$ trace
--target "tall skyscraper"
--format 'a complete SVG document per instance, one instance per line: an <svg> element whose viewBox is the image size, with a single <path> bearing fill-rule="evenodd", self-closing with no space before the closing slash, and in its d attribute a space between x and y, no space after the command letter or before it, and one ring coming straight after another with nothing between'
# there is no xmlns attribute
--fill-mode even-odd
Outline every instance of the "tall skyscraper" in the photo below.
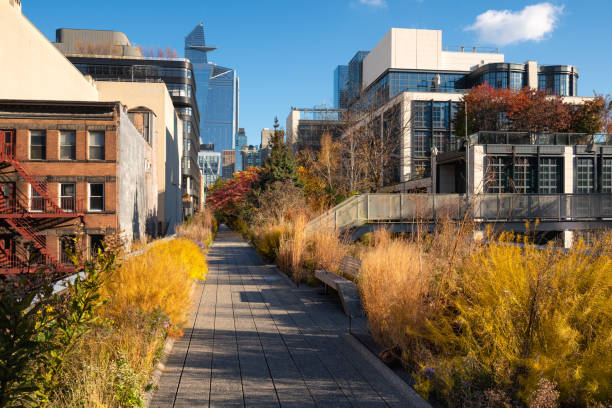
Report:
<svg viewBox="0 0 612 408"><path fill-rule="evenodd" d="M347 97L348 75L348 65L338 65L334 71L334 107L338 109L343 109L347 107Z"/></svg>
<svg viewBox="0 0 612 408"><path fill-rule="evenodd" d="M215 151L220 152L224 150L233 150L239 123L239 80L235 70L217 65L208 61L207 53L217 48L206 46L203 23L199 23L185 39L185 57L192 61L196 85L196 96L200 112L200 137L203 144L214 144Z"/></svg>

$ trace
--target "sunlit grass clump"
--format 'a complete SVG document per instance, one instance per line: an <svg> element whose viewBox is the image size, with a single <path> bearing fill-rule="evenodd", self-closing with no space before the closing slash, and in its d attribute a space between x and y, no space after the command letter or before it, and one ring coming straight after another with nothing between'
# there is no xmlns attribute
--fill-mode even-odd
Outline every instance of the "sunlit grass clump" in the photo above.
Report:
<svg viewBox="0 0 612 408"><path fill-rule="evenodd" d="M506 234L481 247L471 244L459 230L456 235L443 230L426 239L392 239L384 232L376 233L373 247L363 254L363 269L359 284L369 323L375 337L413 372L417 391L427 398L434 398L448 406L508 406L515 404L533 407L594 406L599 403L609 404L612 399L612 266L609 237L590 247L578 242L568 253L554 249L539 249L525 239Z"/></svg>
<svg viewBox="0 0 612 408"><path fill-rule="evenodd" d="M126 259L105 288L109 301L105 308L110 315L121 315L125 310L136 309L148 312L160 310L169 318L171 325L179 327L183 324L190 310L192 302L191 294L193 285L193 279L205 279L207 272L207 265L200 247L190 240L181 238L154 244L142 254Z"/></svg>
<svg viewBox="0 0 612 408"><path fill-rule="evenodd" d="M59 407L144 407L144 392L148 389L150 377L155 364L162 356L162 350L167 336L176 337L181 335L183 326L193 305L194 279L205 279L207 272L205 255L200 246L190 239L178 238L171 240L151 243L141 254L123 259L121 265L112 275L101 291L106 302L99 310L99 322L78 345L78 350L66 366L63 376L67 386L56 397L54 404ZM194 235L205 236L205 232L193 232Z"/></svg>

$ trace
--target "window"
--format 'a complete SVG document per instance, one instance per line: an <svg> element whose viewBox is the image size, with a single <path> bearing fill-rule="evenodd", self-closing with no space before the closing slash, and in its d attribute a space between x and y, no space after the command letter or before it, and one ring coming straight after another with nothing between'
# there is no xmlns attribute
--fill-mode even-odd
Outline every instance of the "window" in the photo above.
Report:
<svg viewBox="0 0 612 408"><path fill-rule="evenodd" d="M522 82L523 74L519 72L511 72L510 75L510 89L515 90L520 90L523 86Z"/></svg>
<svg viewBox="0 0 612 408"><path fill-rule="evenodd" d="M561 179L561 159L553 157L544 157L540 158L539 169L539 194L556 194L562 192Z"/></svg>
<svg viewBox="0 0 612 408"><path fill-rule="evenodd" d="M76 160L76 131L60 131L60 160Z"/></svg>
<svg viewBox="0 0 612 408"><path fill-rule="evenodd" d="M93 183L89 185L89 211L104 211L104 183Z"/></svg>
<svg viewBox="0 0 612 408"><path fill-rule="evenodd" d="M60 237L60 249L61 253L60 255L60 259L63 264L72 264L69 253L73 253L76 249L75 236L67 235Z"/></svg>
<svg viewBox="0 0 612 408"><path fill-rule="evenodd" d="M30 130L30 160L46 160L46 132L43 130Z"/></svg>
<svg viewBox="0 0 612 408"><path fill-rule="evenodd" d="M525 194L530 193L534 193L536 189L536 159L532 157L516 157L513 168L513 191L517 193L521 193Z"/></svg>
<svg viewBox="0 0 612 408"><path fill-rule="evenodd" d="M96 256L98 252L98 249L103 250L104 248L104 235L92 235L94 234L90 235L90 248L92 256Z"/></svg>
<svg viewBox="0 0 612 408"><path fill-rule="evenodd" d="M31 199L30 206L30 211L35 212L40 212L44 211L45 207L45 204L44 199L33 186L30 185L30 193L31 191L30 198Z"/></svg>
<svg viewBox="0 0 612 408"><path fill-rule="evenodd" d="M89 134L89 160L105 160L105 135L104 131L90 131Z"/></svg>
<svg viewBox="0 0 612 408"><path fill-rule="evenodd" d="M66 184L60 184L60 204L61 208L65 211L74 211L75 207L75 183L70 183Z"/></svg>
<svg viewBox="0 0 612 408"><path fill-rule="evenodd" d="M416 101L418 102L414 102L413 115L414 123L412 124L416 127L423 127L430 128L431 124L431 110L429 102L422 102Z"/></svg>
<svg viewBox="0 0 612 408"><path fill-rule="evenodd" d="M486 184L486 193L506 193L510 191L510 177L511 165L510 160L512 159L508 157L490 156L486 156L486 163L487 163L485 176Z"/></svg>
<svg viewBox="0 0 612 408"><path fill-rule="evenodd" d="M440 128L449 128L449 106L448 102L433 102L433 126Z"/></svg>
<svg viewBox="0 0 612 408"><path fill-rule="evenodd" d="M431 132L427 131L413 131L412 146L412 157L425 157L429 155L431 140Z"/></svg>
<svg viewBox="0 0 612 408"><path fill-rule="evenodd" d="M575 192L579 194L584 193L590 193L594 191L594 175L593 173L594 167L592 158L576 158L576 175Z"/></svg>
<svg viewBox="0 0 612 408"><path fill-rule="evenodd" d="M601 186L601 192L608 193L612 193L612 158L603 158L601 166L602 167L601 180L602 185Z"/></svg>

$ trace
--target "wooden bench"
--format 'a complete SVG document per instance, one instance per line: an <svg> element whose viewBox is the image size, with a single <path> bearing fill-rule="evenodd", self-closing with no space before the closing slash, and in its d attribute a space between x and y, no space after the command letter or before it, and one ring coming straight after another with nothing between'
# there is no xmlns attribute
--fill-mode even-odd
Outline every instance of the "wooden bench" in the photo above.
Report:
<svg viewBox="0 0 612 408"><path fill-rule="evenodd" d="M315 278L324 283L326 291L328 287L336 290L339 296L346 315L352 318L362 316L363 312L358 290L354 282L343 277L325 270L315 270ZM358 277L361 265L361 261L355 258L349 257L344 257L340 263L339 273L351 276L354 280Z"/></svg>
<svg viewBox="0 0 612 408"><path fill-rule="evenodd" d="M339 267L339 272L344 275L350 277L354 282L358 278L361 268L361 260L350 256L346 256L342 258Z"/></svg>

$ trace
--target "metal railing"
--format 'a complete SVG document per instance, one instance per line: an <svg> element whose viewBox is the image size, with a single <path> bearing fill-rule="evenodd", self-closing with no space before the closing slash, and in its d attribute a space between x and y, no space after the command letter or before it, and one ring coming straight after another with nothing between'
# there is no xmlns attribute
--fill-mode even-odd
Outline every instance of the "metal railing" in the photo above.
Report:
<svg viewBox="0 0 612 408"><path fill-rule="evenodd" d="M604 145L612 145L612 134L601 133L599 134L573 133L548 133L526 132L485 131L480 131L469 136L471 144L526 145L566 145L566 146L595 144ZM457 143L455 147L461 149L461 143Z"/></svg>
<svg viewBox="0 0 612 408"><path fill-rule="evenodd" d="M446 218L459 221L465 217L484 222L521 222L538 220L545 221L572 221L612 219L612 194L562 194L550 195L528 194L483 194L471 197L469 202L464 195L454 194L364 194L353 197L311 221L307 226L308 232L327 226L339 229L356 226L367 223L405 223L421 221L433 221Z"/></svg>

